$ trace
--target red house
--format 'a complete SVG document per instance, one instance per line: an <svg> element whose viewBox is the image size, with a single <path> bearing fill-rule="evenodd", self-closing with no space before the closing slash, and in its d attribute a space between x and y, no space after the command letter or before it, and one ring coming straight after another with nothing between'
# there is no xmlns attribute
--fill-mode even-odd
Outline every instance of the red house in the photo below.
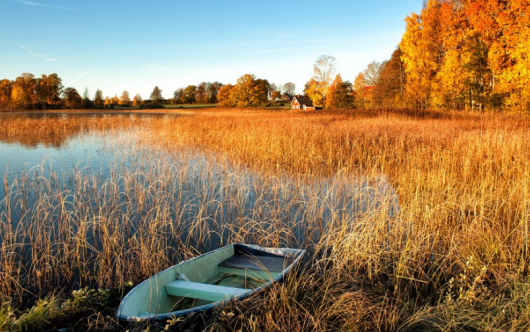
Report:
<svg viewBox="0 0 530 332"><path fill-rule="evenodd" d="M294 96L291 102L292 110L298 110L302 109L307 112L310 111L315 111L315 108L310 98L306 96Z"/></svg>

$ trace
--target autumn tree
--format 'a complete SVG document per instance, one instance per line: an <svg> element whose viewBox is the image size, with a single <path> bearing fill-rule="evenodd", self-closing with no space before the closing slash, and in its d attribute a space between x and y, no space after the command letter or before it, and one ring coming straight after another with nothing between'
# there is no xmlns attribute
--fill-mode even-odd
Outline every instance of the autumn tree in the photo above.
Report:
<svg viewBox="0 0 530 332"><path fill-rule="evenodd" d="M236 85L231 91L231 98L237 107L260 106L268 101L268 94L270 86L267 80L258 79L252 74L245 74L239 78Z"/></svg>
<svg viewBox="0 0 530 332"><path fill-rule="evenodd" d="M320 82L316 81L313 77L305 84L304 92L312 101L314 106L319 107L323 107L324 105L325 100L323 92L325 88L321 86Z"/></svg>
<svg viewBox="0 0 530 332"><path fill-rule="evenodd" d="M405 83L405 76L403 63L401 59L402 52L398 47L393 53L389 61L385 62L381 70L378 78L378 82L374 91L373 102L378 106L384 106L401 107L403 106L402 101Z"/></svg>
<svg viewBox="0 0 530 332"><path fill-rule="evenodd" d="M180 88L176 90L173 95L172 102L174 104L180 104L184 103L184 89L182 88Z"/></svg>
<svg viewBox="0 0 530 332"><path fill-rule="evenodd" d="M184 89L183 94L183 103L186 104L191 104L195 102L196 101L195 97L196 97L197 86L193 85L189 85Z"/></svg>
<svg viewBox="0 0 530 332"><path fill-rule="evenodd" d="M47 75L43 74L42 73L41 78L36 78L35 81L35 101L36 99L37 108L42 109L46 107L47 101L48 90L46 85Z"/></svg>
<svg viewBox="0 0 530 332"><path fill-rule="evenodd" d="M69 87L63 90L63 102L65 106L66 107L72 109L80 108L82 104L82 99L78 92L75 88L71 87Z"/></svg>
<svg viewBox="0 0 530 332"><path fill-rule="evenodd" d="M325 102L326 108L348 108L353 107L354 103L352 92L352 84L348 82L344 82L340 74L339 73L329 87L327 97Z"/></svg>
<svg viewBox="0 0 530 332"><path fill-rule="evenodd" d="M160 90L158 86L155 86L150 96L150 99L153 104L158 104L162 102L163 100L162 94L162 90Z"/></svg>
<svg viewBox="0 0 530 332"><path fill-rule="evenodd" d="M528 70L528 47L529 27L528 2L524 0L507 1L489 0L427 0L420 14L413 14L407 18L407 28L400 45L406 77L404 95L411 105L421 107L450 107L458 109L466 107L481 110L487 107L494 109L505 105L518 109L525 109L526 102L519 98L529 90L525 80L528 75L519 75ZM513 72L509 68L517 68Z"/></svg>
<svg viewBox="0 0 530 332"><path fill-rule="evenodd" d="M362 71L356 78L354 82L355 91L359 95L358 102L361 107L373 106L374 92L379 84L381 75L383 69L386 65L386 61L381 63L377 61L373 61L367 65L367 68Z"/></svg>
<svg viewBox="0 0 530 332"><path fill-rule="evenodd" d="M61 93L63 88L62 84L62 80L56 74L52 74L48 75L43 74L40 78L36 78L34 81L34 91L36 107L41 108L55 107L60 100Z"/></svg>
<svg viewBox="0 0 530 332"><path fill-rule="evenodd" d="M63 91L63 87L62 80L57 74L53 73L47 76L44 83L46 87L46 92L47 104L56 106L59 101L60 103L60 97Z"/></svg>
<svg viewBox="0 0 530 332"><path fill-rule="evenodd" d="M482 39L488 46L488 61L489 67L492 72L492 99L498 99L503 98L502 103L515 110L528 113L530 109L530 74L530 42L530 16L528 12L528 0L495 1L491 0L482 0L477 4L473 3L469 6L477 6L474 15L488 15L483 18L485 22L481 22L482 17L478 16L474 21L475 31L481 35Z"/></svg>
<svg viewBox="0 0 530 332"><path fill-rule="evenodd" d="M24 73L13 81L5 80L1 80L0 103L0 108L36 109L48 108L51 106L56 106L59 102L63 87L61 79L55 74L46 75L44 74L37 78L32 73Z"/></svg>
<svg viewBox="0 0 530 332"><path fill-rule="evenodd" d="M196 103L198 103L202 104L207 103L209 98L208 93L210 83L205 82L201 82L196 88L195 92L195 96L194 98Z"/></svg>
<svg viewBox="0 0 530 332"><path fill-rule="evenodd" d="M366 106L365 102L367 98L366 93L366 84L363 72L360 72L356 77L354 81L353 87L356 95L355 102L356 102L356 106L361 108Z"/></svg>
<svg viewBox="0 0 530 332"><path fill-rule="evenodd" d="M231 94L234 87L232 84L227 84L219 88L217 96L217 99L220 106L229 107L237 106L236 105L231 98Z"/></svg>
<svg viewBox="0 0 530 332"><path fill-rule="evenodd" d="M383 69L386 63L386 62L381 63L377 61L372 61L363 72L364 79L366 87L367 86L371 86L376 87L379 81L380 76Z"/></svg>
<svg viewBox="0 0 530 332"><path fill-rule="evenodd" d="M130 106L130 99L129 92L124 90L120 98L120 105Z"/></svg>
<svg viewBox="0 0 530 332"><path fill-rule="evenodd" d="M252 88L249 92L250 96L250 106L263 106L263 104L267 103L270 90L270 85L267 79L261 79L257 78L252 84Z"/></svg>
<svg viewBox="0 0 530 332"><path fill-rule="evenodd" d="M400 47L403 52L402 57L407 77L407 82L405 90L406 95L413 106L424 108L430 106L431 98L431 92L436 78L436 74L441 65L443 56L442 41L442 26L440 23L440 14L441 2L434 0L428 0L420 16L414 13L406 18L406 31L403 36Z"/></svg>
<svg viewBox="0 0 530 332"><path fill-rule="evenodd" d="M246 74L239 78L235 86L229 84L221 87L218 92L217 97L220 106L236 107L252 107L261 106L268 102L268 98L270 87L270 85L267 80L259 79L254 76L256 75Z"/></svg>
<svg viewBox="0 0 530 332"><path fill-rule="evenodd" d="M133 99L133 106L140 106L142 102L142 98L140 94L138 92Z"/></svg>
<svg viewBox="0 0 530 332"><path fill-rule="evenodd" d="M217 103L217 97L219 89L224 85L221 83L216 81L216 82L211 83L208 88L208 98L207 102L210 103Z"/></svg>
<svg viewBox="0 0 530 332"><path fill-rule="evenodd" d="M313 76L310 81L306 83L304 91L312 100L315 106L324 106L325 102L326 95L329 87L331 83L332 78L335 71L336 61L334 57L327 55L322 55L318 57L313 66Z"/></svg>
<svg viewBox="0 0 530 332"><path fill-rule="evenodd" d="M11 81L7 79L4 79L0 81L0 109L7 109L11 107L11 101L12 85Z"/></svg>
<svg viewBox="0 0 530 332"><path fill-rule="evenodd" d="M11 103L14 109L22 109L30 105L30 99L24 89L24 86L19 84L14 84L12 89L11 96Z"/></svg>
<svg viewBox="0 0 530 332"><path fill-rule="evenodd" d="M33 108L36 102L35 87L36 82L33 74L25 73L21 76L17 77L13 84L11 96L11 100L14 108L25 109Z"/></svg>
<svg viewBox="0 0 530 332"><path fill-rule="evenodd" d="M354 89L357 94L362 94L366 86L364 75L361 71L356 77L354 81Z"/></svg>

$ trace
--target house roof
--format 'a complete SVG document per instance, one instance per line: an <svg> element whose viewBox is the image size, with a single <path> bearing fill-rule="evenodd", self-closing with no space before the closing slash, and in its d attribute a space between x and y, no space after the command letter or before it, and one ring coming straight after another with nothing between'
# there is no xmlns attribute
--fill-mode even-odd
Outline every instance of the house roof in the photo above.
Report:
<svg viewBox="0 0 530 332"><path fill-rule="evenodd" d="M293 98L293 102L296 97L296 99L300 105L304 105L309 107L313 107L313 103L311 99L307 96L296 96L294 97Z"/></svg>

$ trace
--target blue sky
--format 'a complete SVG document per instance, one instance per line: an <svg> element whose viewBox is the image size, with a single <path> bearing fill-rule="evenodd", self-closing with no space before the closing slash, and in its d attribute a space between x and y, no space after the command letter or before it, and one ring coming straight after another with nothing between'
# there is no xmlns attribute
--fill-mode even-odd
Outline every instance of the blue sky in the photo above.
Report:
<svg viewBox="0 0 530 332"><path fill-rule="evenodd" d="M300 93L312 74L312 66L318 56L324 54L335 56L337 63L337 72L350 81L372 61L388 59L400 40L405 28L404 19L408 14L421 11L422 0L389 0L371 1L349 0L307 1L204 0L200 1L168 0L147 1L91 0L0 0L0 78L14 79L25 71L36 75L56 73L62 78L65 86L75 87L82 94L87 87L92 98L98 87L108 97L126 90L132 95L139 93L146 100L156 84L162 89L164 98L170 98L176 89L205 81L233 83L243 74L250 73L276 84L295 83Z"/></svg>

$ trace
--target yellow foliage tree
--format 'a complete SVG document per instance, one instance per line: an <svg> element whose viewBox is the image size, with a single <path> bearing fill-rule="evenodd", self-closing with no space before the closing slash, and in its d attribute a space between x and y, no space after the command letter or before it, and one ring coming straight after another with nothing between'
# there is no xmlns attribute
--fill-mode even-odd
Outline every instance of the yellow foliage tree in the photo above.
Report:
<svg viewBox="0 0 530 332"><path fill-rule="evenodd" d="M221 87L218 92L217 99L220 106L229 107L235 106L231 99L231 92L234 87L232 84L228 84Z"/></svg>
<svg viewBox="0 0 530 332"><path fill-rule="evenodd" d="M11 105L12 84L11 84L10 80L6 79L2 79L4 80L0 80L0 109L8 109Z"/></svg>
<svg viewBox="0 0 530 332"><path fill-rule="evenodd" d="M309 82L306 83L304 91L306 95L310 97L312 101L314 106L321 107L325 106L324 105L324 92L327 88L327 85L326 87L322 85L322 83L316 81L315 79L311 78Z"/></svg>
<svg viewBox="0 0 530 332"><path fill-rule="evenodd" d="M340 74L338 74L333 81L330 86L328 90L327 97L325 101L326 108L348 108L353 107L353 97L351 94L351 83L345 83L342 78Z"/></svg>
<svg viewBox="0 0 530 332"><path fill-rule="evenodd" d="M500 26L505 27L501 40L506 56L503 60L502 54L496 64L501 69L499 87L500 92L510 94L506 101L507 105L519 111L526 112L530 112L530 20L529 5L527 0L510 0L502 13L496 16ZM499 54L498 45L490 54L496 59L499 58Z"/></svg>
<svg viewBox="0 0 530 332"><path fill-rule="evenodd" d="M459 108L468 107L481 110L485 108L496 109L505 105L512 109L528 112L530 108L530 45L530 17L528 0L512 0L508 1L492 0L428 0L420 14L413 14L406 19L407 28L400 45L402 52L402 58L407 76L405 88L406 94L411 105L422 107L448 107Z"/></svg>
<svg viewBox="0 0 530 332"><path fill-rule="evenodd" d="M406 96L412 106L424 108L430 106L431 92L434 81L442 59L440 12L440 3L436 0L429 0L420 15L414 13L410 16L406 18L406 31L399 46L403 52L402 57L407 77L407 82L405 90Z"/></svg>
<svg viewBox="0 0 530 332"><path fill-rule="evenodd" d="M268 96L270 85L267 80L257 79L253 74L245 74L239 78L237 84L233 86L229 84L221 87L218 92L217 97L220 106L241 107L253 107L260 106L268 102Z"/></svg>

